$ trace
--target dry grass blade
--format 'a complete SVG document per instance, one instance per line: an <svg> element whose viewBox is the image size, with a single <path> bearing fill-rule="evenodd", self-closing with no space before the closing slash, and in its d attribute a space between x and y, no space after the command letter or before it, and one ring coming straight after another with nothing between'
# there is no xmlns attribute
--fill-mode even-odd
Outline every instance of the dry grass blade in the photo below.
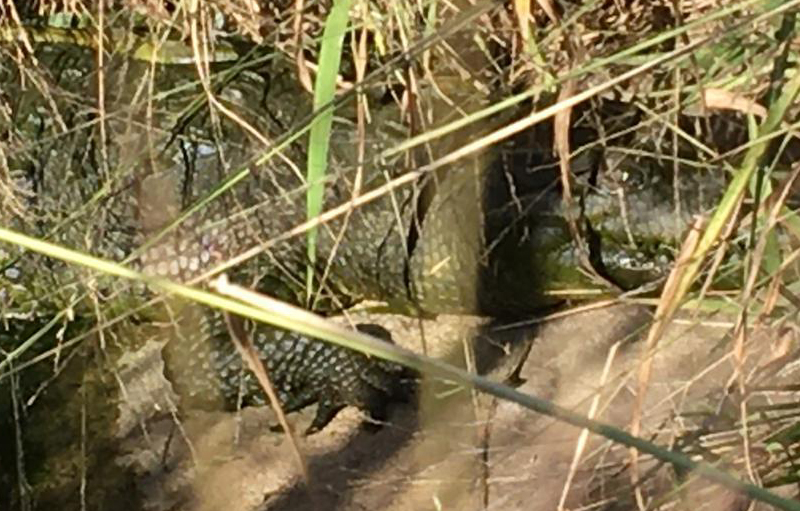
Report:
<svg viewBox="0 0 800 511"><path fill-rule="evenodd" d="M571 125L572 108L568 107L558 112L554 117L554 140L559 159L559 163L561 171L561 182L563 189L563 201L574 240L581 243L583 238L579 233L575 216L572 212L575 211L571 183L573 178L570 166L570 159L571 153L569 141L569 136ZM575 80L568 80L559 93L558 99L559 103L573 95L575 90ZM586 253L585 247L581 247L581 253Z"/></svg>
<svg viewBox="0 0 800 511"><path fill-rule="evenodd" d="M514 0L514 7L519 26L520 35L523 41L528 41L530 34L530 18L531 14L530 7L530 0Z"/></svg>
<svg viewBox="0 0 800 511"><path fill-rule="evenodd" d="M300 450L293 432L287 421L286 416L265 367L245 330L242 325L241 318L233 317L225 312L224 317L232 342L245 363L254 374L268 398L270 405L276 414L280 425L288 439L306 485L310 482L306 460ZM236 298L236 290L230 287L224 274L216 280L213 286L220 294Z"/></svg>
<svg viewBox="0 0 800 511"><path fill-rule="evenodd" d="M767 116L767 109L751 99L749 99L738 93L716 88L707 88L703 90L703 103L706 108L711 109L733 110L748 114L752 114L762 118Z"/></svg>
<svg viewBox="0 0 800 511"><path fill-rule="evenodd" d="M575 451L573 457L558 506L558 511L564 510L571 484L577 471L587 443L589 431L584 429L581 433L575 447ZM608 353L597 389L603 389L607 383L616 355L621 344L619 341L614 343ZM588 414L588 419L594 419L597 413L600 404L601 394L599 390L591 402Z"/></svg>
<svg viewBox="0 0 800 511"><path fill-rule="evenodd" d="M671 319L680 302L681 298L677 293L677 287L690 263L696 249L703 223L703 218L697 218L694 224L685 239L674 266L666 282L657 307L654 321L648 332L639 371L637 385L636 402L633 409L630 428L633 435L640 435L641 419L645 397L650 380L652 362L658 342ZM635 489L637 502L641 510L645 509L646 505L638 483L640 477L638 459L639 454L636 449L631 449L630 453L631 459L630 469L632 485Z"/></svg>

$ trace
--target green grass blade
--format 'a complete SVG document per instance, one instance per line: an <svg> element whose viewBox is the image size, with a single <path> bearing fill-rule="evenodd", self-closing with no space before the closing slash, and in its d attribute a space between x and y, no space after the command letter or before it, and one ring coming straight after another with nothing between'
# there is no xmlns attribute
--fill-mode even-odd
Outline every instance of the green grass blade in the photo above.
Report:
<svg viewBox="0 0 800 511"><path fill-rule="evenodd" d="M319 52L319 66L314 87L314 107L315 111L329 104L334 98L338 73L340 65L343 40L349 21L350 0L336 0L326 20ZM312 219L322 212L324 193L324 180L327 170L331 128L333 120L334 110L328 109L316 118L310 129L307 168L308 189L307 194L307 218ZM319 229L315 227L307 232L309 266L307 270L307 280L306 285L309 301L313 291L313 267L316 260L316 243Z"/></svg>

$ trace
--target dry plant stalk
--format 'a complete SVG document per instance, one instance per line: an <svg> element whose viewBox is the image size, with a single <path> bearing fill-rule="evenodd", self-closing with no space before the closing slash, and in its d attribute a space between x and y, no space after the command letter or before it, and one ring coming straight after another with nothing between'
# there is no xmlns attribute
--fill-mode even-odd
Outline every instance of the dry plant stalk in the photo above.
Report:
<svg viewBox="0 0 800 511"><path fill-rule="evenodd" d="M638 375L638 383L636 399L632 413L630 431L632 435L639 436L641 428L641 421L644 399L649 383L652 367L652 362L656 347L678 305L681 298L677 293L679 284L683 277L686 269L690 262L699 241L704 221L703 217L697 217L685 239L675 263L667 279L658 304L654 321L648 332ZM638 451L634 448L630 448L631 463L630 472L632 485L635 489L637 503L642 511L646 508L639 481Z"/></svg>
<svg viewBox="0 0 800 511"><path fill-rule="evenodd" d="M228 312L224 312L225 321L233 343L243 360L254 374L269 400L271 406L278 418L280 424L288 440L304 479L308 484L309 475L306 461L299 448L297 441L291 428L269 377L266 369L250 339L243 327L241 318L231 316ZM227 277L224 273L214 281L213 286L220 294L234 298L238 298L236 287L229 284Z"/></svg>

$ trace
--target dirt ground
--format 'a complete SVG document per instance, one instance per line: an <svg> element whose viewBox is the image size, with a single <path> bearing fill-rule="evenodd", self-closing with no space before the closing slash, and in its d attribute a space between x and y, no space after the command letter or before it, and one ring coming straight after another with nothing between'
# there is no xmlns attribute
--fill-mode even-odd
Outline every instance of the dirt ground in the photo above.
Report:
<svg viewBox="0 0 800 511"><path fill-rule="evenodd" d="M212 413L195 414L177 421L167 416L140 426L130 415L122 457L118 460L138 474L135 485L148 509L193 511L225 509L230 511L325 510L380 509L386 511L433 509L484 510L557 509L566 489L563 507L576 509L593 504L602 508L635 508L626 462L628 451L592 434L572 472L571 468L580 431L512 404L451 387L441 381L423 384L419 402L395 406L389 423L378 429L364 427L362 413L348 408L320 433L298 439L309 472L306 482L284 435L269 430L276 422L270 409L246 409L238 414ZM523 381L519 389L588 415L593 398L599 396L596 419L624 428L629 424L636 391L636 379L643 342L638 342L649 319L649 310L635 306L618 306L552 320L542 325L500 333L476 319L444 318L426 327L432 349L459 353L460 339L471 336L489 340L490 351L511 346L510 360L489 373L504 378L522 355L528 355L519 375ZM729 340L724 337L730 326L727 319L676 322L662 340L654 364L643 417L644 435L661 445L674 445L682 432L709 425L708 416L723 420L733 398L723 392L734 373ZM760 331L751 335L746 366L750 376L789 347L797 357L797 341L787 332ZM719 509L741 509L748 503L740 497L710 484L687 485L681 495L685 507L696 501ZM674 472L642 456L641 472L649 475L642 486L645 500L669 492L679 480ZM130 391L169 402L168 384L136 377ZM406 324L392 331L406 333L396 342L420 350L419 325L410 319L394 318ZM311 410L289 416L297 431L303 431L313 415ZM797 401L797 396L752 396L748 403L757 404L763 399ZM741 439L731 444L731 451L742 450ZM692 412L706 412L703 419L692 419ZM492 358L478 349L476 360ZM529 353L523 341L534 340ZM787 496L797 489L783 488Z"/></svg>

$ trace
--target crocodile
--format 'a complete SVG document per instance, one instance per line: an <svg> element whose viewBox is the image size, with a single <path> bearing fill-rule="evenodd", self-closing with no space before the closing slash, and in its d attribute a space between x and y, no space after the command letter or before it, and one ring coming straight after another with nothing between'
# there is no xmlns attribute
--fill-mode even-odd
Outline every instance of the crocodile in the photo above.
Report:
<svg viewBox="0 0 800 511"><path fill-rule="evenodd" d="M513 320L561 303L569 290L607 285L630 289L665 276L675 247L667 241L653 249L651 240L680 239L687 216L710 208L723 191L724 177L694 177L706 189L701 202L687 192L681 218L670 223L623 223L611 173L598 175L599 153L587 150L586 167L573 169L579 177L579 228L588 236L587 254L568 224L557 166L540 131L525 132L485 154L418 179L412 186L397 188L321 226L315 264L310 266L304 237L279 238L305 219L305 179L298 169L305 158L303 143L288 143L282 154L257 165L253 157L268 150L310 112L310 105L296 97L299 87L276 62L225 65L208 85L237 118L209 109L194 68L116 60L107 65L104 118L96 116L96 94L86 94L86 83L97 83L93 52L55 44L38 47L36 86L23 88L21 70L8 58L0 70L8 112L3 119L11 189L0 213L3 225L110 259L127 262L143 271L185 281L266 241L272 242L259 255L231 269L232 277L263 291L330 315L366 299L387 303L390 310L419 315L463 312ZM300 336L246 323L289 412L319 401L318 413L309 431L318 431L345 405L357 405L382 418L386 400L408 398L410 373L398 367ZM150 291L130 287L45 257L6 247L4 252L3 297L7 309L20 316L72 307L77 315L92 315L91 299L74 304L74 296L90 289L108 315L134 309L151 297ZM188 336L169 332L166 352L174 382L188 404L218 402L211 394L216 388L226 407L259 401L259 392L239 362L219 312L203 310ZM331 134L332 172L325 184L324 208L331 209L404 173L401 160L381 161L375 156L393 140L385 128L367 134L367 156L357 158L352 119L339 117ZM661 190L627 182L634 215L671 210ZM383 127L402 126L399 110L378 100L373 122ZM231 187L199 208L193 208L244 167L249 171ZM313 268L315 291L307 297L306 270ZM575 137L587 145L599 136L593 132ZM365 324L359 328L391 337ZM648 178L664 171L654 165ZM178 325L188 319L169 317Z"/></svg>

